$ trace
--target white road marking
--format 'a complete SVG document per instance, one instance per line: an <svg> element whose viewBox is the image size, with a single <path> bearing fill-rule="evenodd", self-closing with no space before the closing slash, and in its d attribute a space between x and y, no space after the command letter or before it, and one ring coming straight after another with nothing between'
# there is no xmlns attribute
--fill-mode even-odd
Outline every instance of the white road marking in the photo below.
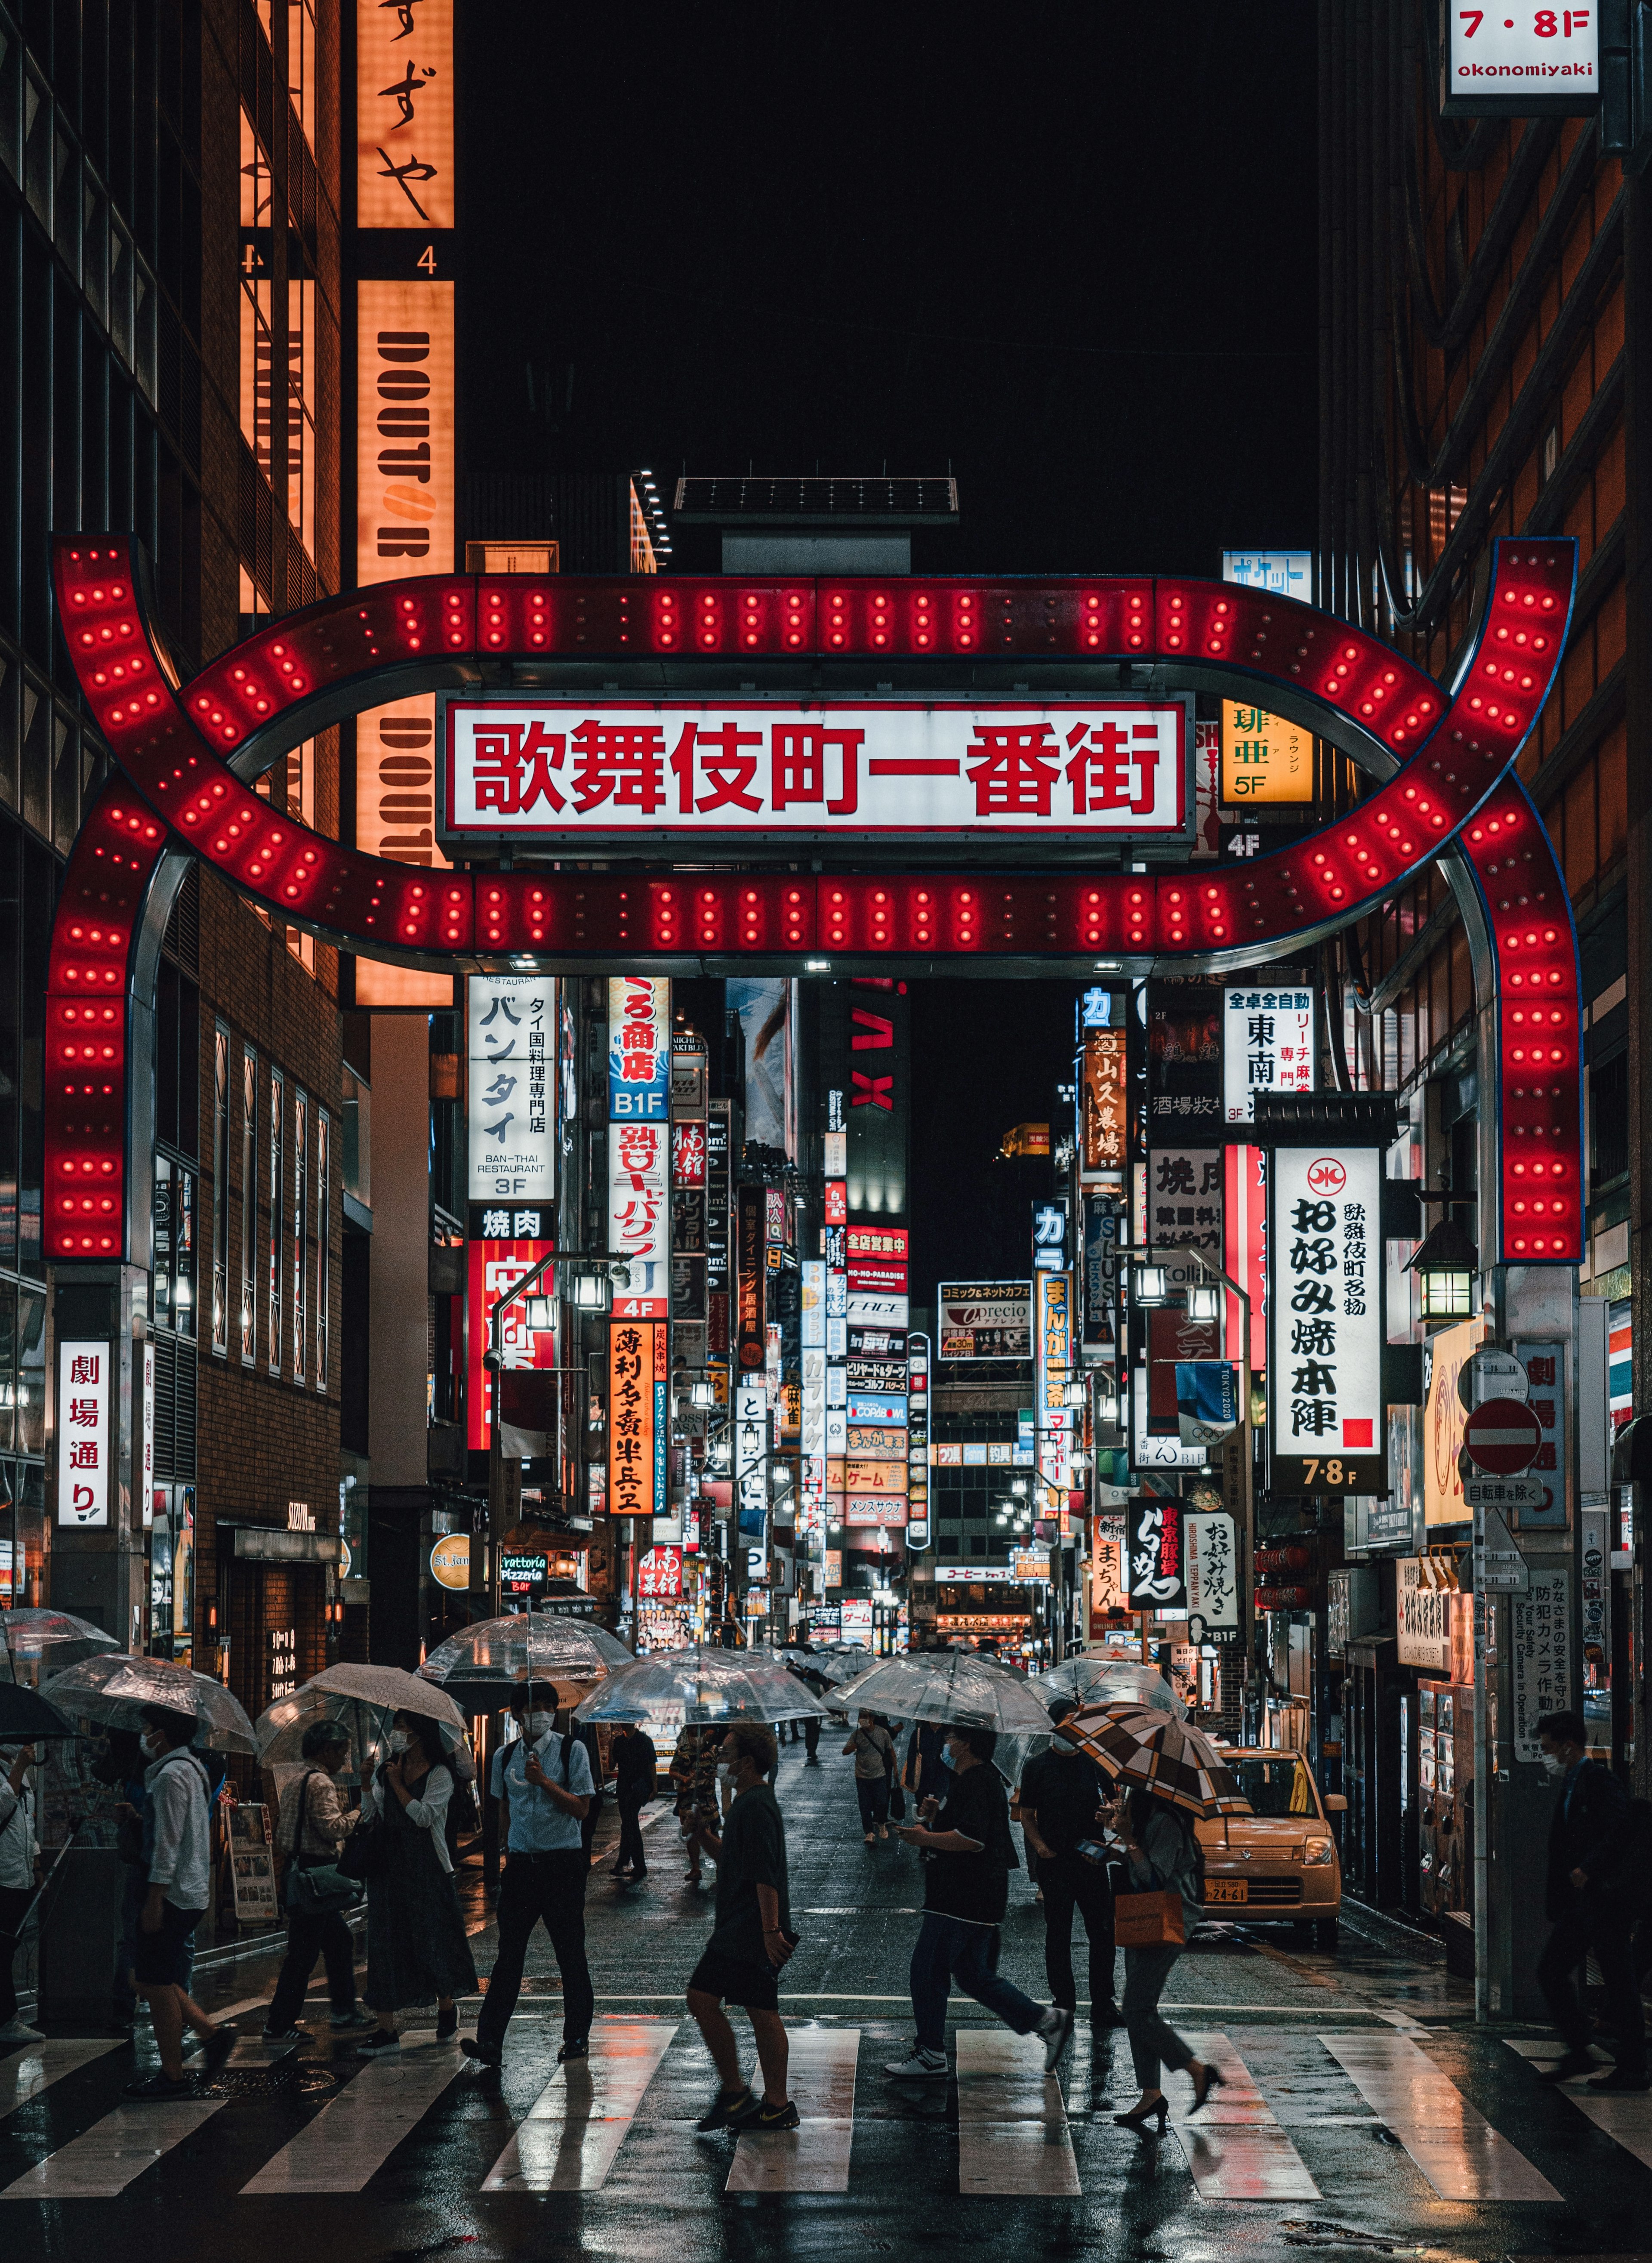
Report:
<svg viewBox="0 0 1652 2263"><path fill-rule="evenodd" d="M1610 2061L1603 2058L1583 2074L1555 2086L1597 2126L1644 2165L1652 2167L1652 2092L1595 2093L1587 2086L1591 2077L1610 2071ZM1510 2049L1540 2068L1553 2062L1561 2053L1555 2039L1505 2039Z"/></svg>
<svg viewBox="0 0 1652 2263"><path fill-rule="evenodd" d="M1059 2080L1042 2071L1043 2042L1035 2033L1021 2037L1002 2026L956 2029L958 2100L959 2187L962 2194L1075 2196L1081 2192Z"/></svg>
<svg viewBox="0 0 1652 2263"><path fill-rule="evenodd" d="M1321 2035L1320 2041L1349 2076L1362 2096L1390 2128L1426 2180L1444 2199L1473 2202L1506 2200L1561 2202L1563 2195L1464 2098L1445 2071L1405 2035L1366 2032Z"/></svg>
<svg viewBox="0 0 1652 2263"><path fill-rule="evenodd" d="M601 2190L647 2088L677 2031L678 2020L606 2017L592 2023L589 2058L559 2066L483 2181L483 2191L549 2192Z"/></svg>
<svg viewBox="0 0 1652 2263"><path fill-rule="evenodd" d="M54 2200L116 2196L228 2103L224 2096L128 2103L118 2106L87 2130L41 2160L0 2193L0 2200Z"/></svg>
<svg viewBox="0 0 1652 2263"><path fill-rule="evenodd" d="M64 2077L120 2046L119 2038L97 2040L50 2040L25 2046L0 2061L0 2118L10 2114Z"/></svg>
<svg viewBox="0 0 1652 2263"><path fill-rule="evenodd" d="M1317 2200L1321 2194L1285 2129L1280 2127L1228 2036L1220 2031L1188 2031L1183 2037L1200 2061L1214 2064L1223 2079L1195 2120L1190 2120L1191 2093L1185 2077L1176 2079L1171 2115L1201 2200L1259 2201Z"/></svg>
<svg viewBox="0 0 1652 2263"><path fill-rule="evenodd" d="M456 2042L409 2048L363 2064L360 2071L241 2189L248 2194L360 2191L445 2090L464 2062Z"/></svg>
<svg viewBox="0 0 1652 2263"><path fill-rule="evenodd" d="M789 2064L788 2086L801 2118L797 2131L743 2134L739 2139L725 2189L731 2192L848 2192L848 2187L860 2029L804 2028L788 2029Z"/></svg>

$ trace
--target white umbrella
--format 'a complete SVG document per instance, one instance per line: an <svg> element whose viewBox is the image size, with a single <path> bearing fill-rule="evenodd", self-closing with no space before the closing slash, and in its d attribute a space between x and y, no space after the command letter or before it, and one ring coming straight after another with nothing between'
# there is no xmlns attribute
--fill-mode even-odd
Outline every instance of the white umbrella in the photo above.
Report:
<svg viewBox="0 0 1652 2263"><path fill-rule="evenodd" d="M348 1736L350 1758L339 1781L349 1782L362 1781L364 1762L371 1761L376 1768L386 1755L392 1710L340 1692L321 1689L313 1682L274 1702L254 1724L261 1762L280 1782L291 1769L305 1765L301 1742L310 1728L321 1719L337 1722Z"/></svg>
<svg viewBox="0 0 1652 2263"><path fill-rule="evenodd" d="M642 1721L674 1727L688 1723L772 1723L826 1714L827 1710L804 1684L769 1655L696 1645L650 1655L602 1683L576 1708L575 1718L599 1721Z"/></svg>
<svg viewBox="0 0 1652 2263"><path fill-rule="evenodd" d="M1163 1675L1153 1667L1125 1660L1082 1656L1068 1659L1032 1677L1030 1687L1048 1693L1046 1702L1063 1695L1080 1700L1087 1707L1116 1705L1132 1710L1145 1708L1164 1711L1180 1720L1187 1717L1187 1706Z"/></svg>
<svg viewBox="0 0 1652 2263"><path fill-rule="evenodd" d="M528 1681L588 1684L635 1666L634 1655L611 1634L593 1622L545 1611L506 1616L474 1623L440 1644L419 1669L421 1678L453 1692L477 1710L505 1706Z"/></svg>
<svg viewBox="0 0 1652 2263"><path fill-rule="evenodd" d="M41 1692L65 1714L112 1725L139 1727L141 1707L151 1705L196 1717L202 1724L198 1740L212 1749L256 1752L258 1744L253 1723L229 1691L219 1680L177 1664L116 1652L82 1660L51 1676Z"/></svg>
<svg viewBox="0 0 1652 2263"><path fill-rule="evenodd" d="M845 1710L857 1707L905 1721L932 1721L987 1729L1000 1733L1048 1736L1051 1729L1046 1704L1027 1680L989 1658L977 1654L948 1652L912 1653L880 1659L836 1693L836 1706Z"/></svg>
<svg viewBox="0 0 1652 2263"><path fill-rule="evenodd" d="M302 1686L303 1690L314 1690L359 1700L367 1705L390 1712L403 1710L438 1721L463 1733L465 1718L452 1698L429 1681L401 1668L343 1661L327 1668Z"/></svg>

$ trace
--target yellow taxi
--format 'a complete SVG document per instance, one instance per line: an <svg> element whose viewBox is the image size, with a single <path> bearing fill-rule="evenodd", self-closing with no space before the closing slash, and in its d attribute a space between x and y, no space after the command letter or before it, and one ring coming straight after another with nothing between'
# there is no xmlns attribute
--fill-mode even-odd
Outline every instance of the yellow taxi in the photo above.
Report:
<svg viewBox="0 0 1652 2263"><path fill-rule="evenodd" d="M1220 1747L1221 1756L1253 1812L1201 1820L1196 1826L1205 1866L1204 1903L1210 1915L1252 1921L1288 1922L1303 1934L1311 1927L1315 1945L1327 1952L1337 1947L1341 1894L1340 1864L1329 1817L1347 1808L1343 1794L1321 1795L1307 1760L1301 1753L1276 1749Z"/></svg>

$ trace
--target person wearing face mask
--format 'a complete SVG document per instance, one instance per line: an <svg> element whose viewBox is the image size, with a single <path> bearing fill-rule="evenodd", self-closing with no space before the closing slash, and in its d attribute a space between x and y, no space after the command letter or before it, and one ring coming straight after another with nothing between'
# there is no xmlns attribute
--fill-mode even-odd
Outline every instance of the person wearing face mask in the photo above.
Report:
<svg viewBox="0 0 1652 2263"><path fill-rule="evenodd" d="M372 2057L400 2050L397 2014L405 2007L436 2006L436 2041L451 2039L458 2028L456 1997L475 1991L476 1975L456 1893L444 1826L456 1781L450 1756L451 1732L427 1716L402 1710L393 1716L390 1758L364 1787L363 1812L384 1818L386 1862L368 1875L368 1963L364 2000L377 2016L377 2028L357 2048L357 2056Z"/></svg>
<svg viewBox="0 0 1652 2263"><path fill-rule="evenodd" d="M136 1985L148 2004L162 2068L158 2073L126 2085L126 2095L141 2100L187 2096L190 2086L183 2059L183 2029L186 2023L206 2042L206 2067L214 2071L227 2059L235 2037L232 2028L216 2025L188 1994L190 1941L210 1901L210 1817L207 1773L198 1756L189 1749L198 1724L194 1716L148 1704L141 1709L143 1753L148 1763L144 1778L150 1824L147 1891L139 1920L134 1961Z"/></svg>
<svg viewBox="0 0 1652 2263"><path fill-rule="evenodd" d="M581 1841L581 1826L595 1789L588 1753L574 1737L557 1733L553 1714L539 1696L525 1691L512 1705L523 1733L494 1754L489 1786L494 1797L506 1803L506 1863L497 1903L498 1948L474 2039L463 2042L465 2055L487 2069L501 2067L506 2031L519 1995L526 1950L536 1923L545 1924L563 1984L564 2033L559 2063L587 2058L595 1999L585 1946L585 1894L589 1866Z"/></svg>
<svg viewBox="0 0 1652 2263"><path fill-rule="evenodd" d="M293 1904L292 1881L295 1872L335 1864L354 1820L340 1806L336 1782L350 1759L350 1732L336 1720L322 1719L307 1728L300 1746L305 1768L286 1787L281 1800L276 1835L277 1854L286 1860L282 1886L287 1910L288 1947L262 2034L265 2042L295 2042L309 1980L318 1958L324 1958L331 2006L330 2025L334 2030L358 2029L372 2024L356 2002L353 1937L339 1909L302 1910Z"/></svg>
<svg viewBox="0 0 1652 2263"><path fill-rule="evenodd" d="M1645 2091L1648 2086L1643 2009L1634 1971L1630 1942L1634 1904L1620 1874L1634 1820L1626 1792L1610 1769L1588 1759L1584 1719L1573 1710L1545 1715L1537 1724L1541 1762L1557 1793L1548 1840L1546 1911L1554 1928L1539 1960L1537 1974L1552 2020L1566 2044L1564 2054L1540 2079L1558 2084L1591 2066L1590 2021L1579 1997L1576 1977L1591 1951L1598 1963L1616 2035L1616 2065L1590 2084L1591 2089Z"/></svg>
<svg viewBox="0 0 1652 2263"><path fill-rule="evenodd" d="M32 1746L0 1750L0 2046L43 2041L41 2032L20 2020L12 1974L17 1941L36 1890L40 1847L34 1833L34 1801L27 1776L37 1757Z"/></svg>
<svg viewBox="0 0 1652 2263"><path fill-rule="evenodd" d="M1037 2032L1045 2045L1045 2071L1053 2071L1073 2028L1073 2012L1062 2007L1042 2008L998 1973L999 1928L1007 1903L1008 1873L1020 1865L1010 1831L1006 1793L992 1761L998 1738L989 1730L949 1724L941 1757L951 1777L944 1798L925 1797L917 1824L901 1826L899 1835L926 1857L924 1915L911 1963L910 1983L917 2032L914 2048L905 2059L886 2064L885 2073L897 2079L945 2079L949 2069L944 2049L946 2012L953 1982L1018 2033Z"/></svg>

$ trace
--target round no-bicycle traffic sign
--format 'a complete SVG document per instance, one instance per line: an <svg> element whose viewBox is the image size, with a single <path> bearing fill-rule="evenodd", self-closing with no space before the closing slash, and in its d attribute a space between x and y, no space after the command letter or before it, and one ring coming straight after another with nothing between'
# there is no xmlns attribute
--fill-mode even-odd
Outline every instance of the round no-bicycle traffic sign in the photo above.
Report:
<svg viewBox="0 0 1652 2263"><path fill-rule="evenodd" d="M1495 1476L1511 1477L1529 1469L1535 1458L1543 1435L1537 1413L1525 1404L1508 1397L1487 1400L1467 1416L1463 1435L1464 1449L1478 1467Z"/></svg>

